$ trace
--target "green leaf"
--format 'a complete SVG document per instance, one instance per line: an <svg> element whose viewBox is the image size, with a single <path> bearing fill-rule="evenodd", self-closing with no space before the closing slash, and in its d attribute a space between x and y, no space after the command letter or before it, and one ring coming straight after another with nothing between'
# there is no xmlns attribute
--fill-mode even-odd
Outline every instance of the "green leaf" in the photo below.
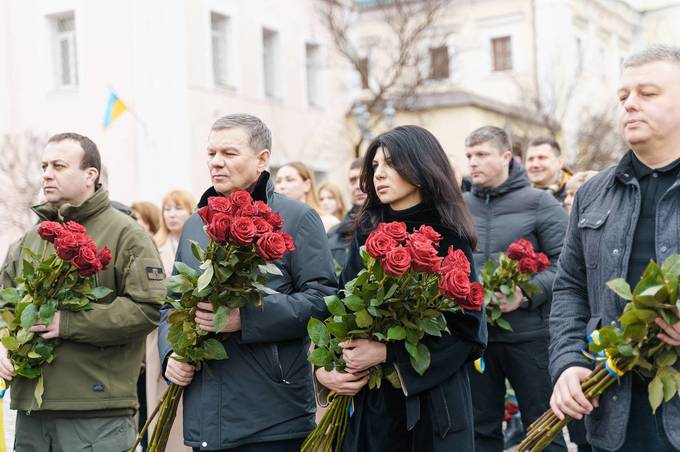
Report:
<svg viewBox="0 0 680 452"><path fill-rule="evenodd" d="M99 286L91 290L91 294L95 299L99 300L104 298L110 294L113 293L113 290L107 287Z"/></svg>
<svg viewBox="0 0 680 452"><path fill-rule="evenodd" d="M20 344L18 340L15 336L6 336L1 339L2 344L10 351L14 351L19 348Z"/></svg>
<svg viewBox="0 0 680 452"><path fill-rule="evenodd" d="M35 304L29 303L23 310L21 314L20 323L21 327L27 329L33 326L37 319L37 309Z"/></svg>
<svg viewBox="0 0 680 452"><path fill-rule="evenodd" d="M259 271L263 274L268 274L278 276L283 276L283 274L279 268L279 267L272 263L268 263L265 265L258 265L258 267Z"/></svg>
<svg viewBox="0 0 680 452"><path fill-rule="evenodd" d="M502 318L498 318L496 321L498 327L508 331L513 331L511 324L506 320Z"/></svg>
<svg viewBox="0 0 680 452"><path fill-rule="evenodd" d="M190 312L186 309L181 309L177 310L172 310L168 315L168 323L173 324L177 323L182 322L190 318Z"/></svg>
<svg viewBox="0 0 680 452"><path fill-rule="evenodd" d="M267 295L271 295L280 293L275 290L270 288L265 285L255 282L251 283L251 285L258 290L263 293Z"/></svg>
<svg viewBox="0 0 680 452"><path fill-rule="evenodd" d="M228 357L225 349L223 344L218 340L213 338L209 338L204 341L202 347L205 352L205 359L212 360L223 360Z"/></svg>
<svg viewBox="0 0 680 452"><path fill-rule="evenodd" d="M192 253L197 260L200 261L204 261L205 257L205 252L202 248L197 242L192 240L191 242L190 240Z"/></svg>
<svg viewBox="0 0 680 452"><path fill-rule="evenodd" d="M352 311L356 312L361 310L365 308L365 304L364 300L360 297L355 295L350 295L343 300L343 304Z"/></svg>
<svg viewBox="0 0 680 452"><path fill-rule="evenodd" d="M401 383L399 379L397 372L393 370L395 369L390 369L393 371L386 371L384 376L387 381L396 389L402 388L401 387Z"/></svg>
<svg viewBox="0 0 680 452"><path fill-rule="evenodd" d="M18 303L21 299L21 293L18 289L9 287L11 288L5 288L0 291L0 298L6 302L10 304L14 304Z"/></svg>
<svg viewBox="0 0 680 452"><path fill-rule="evenodd" d="M655 362L657 367L663 367L672 366L676 362L678 357L676 352L673 350L666 349L657 353L655 357Z"/></svg>
<svg viewBox="0 0 680 452"><path fill-rule="evenodd" d="M41 372L41 374L36 383L36 386L34 392L34 396L38 406L39 408L42 404L42 398L44 391L44 380Z"/></svg>
<svg viewBox="0 0 680 452"><path fill-rule="evenodd" d="M174 266L178 273L179 274L183 275L190 279L192 279L196 277L198 273L197 272L197 271L188 265L180 261L175 261Z"/></svg>
<svg viewBox="0 0 680 452"><path fill-rule="evenodd" d="M420 357L417 345L409 342L405 342L405 347L411 358L415 359L419 359Z"/></svg>
<svg viewBox="0 0 680 452"><path fill-rule="evenodd" d="M675 278L675 279L680 278L680 255L670 255L663 263L661 269L665 276L669 276Z"/></svg>
<svg viewBox="0 0 680 452"><path fill-rule="evenodd" d="M215 329L217 332L221 332L227 324L229 320L229 316L230 310L227 306L221 305L215 310L214 321Z"/></svg>
<svg viewBox="0 0 680 452"><path fill-rule="evenodd" d="M11 310L7 309L4 309L0 315L5 325L8 329L12 331L16 329L16 319L14 314Z"/></svg>
<svg viewBox="0 0 680 452"><path fill-rule="evenodd" d="M419 375L423 375L428 368L429 368L431 359L429 351L425 345L420 342L417 346L417 358L412 355L410 360L412 365L414 369Z"/></svg>
<svg viewBox="0 0 680 452"><path fill-rule="evenodd" d="M441 324L435 319L425 319L423 322L423 328L426 334L438 337L441 337L441 332L443 329Z"/></svg>
<svg viewBox="0 0 680 452"><path fill-rule="evenodd" d="M318 367L324 367L331 364L333 360L333 354L328 350L324 348L315 348L308 357L308 361L314 365Z"/></svg>
<svg viewBox="0 0 680 452"><path fill-rule="evenodd" d="M332 321L327 324L327 327L331 334L338 339L343 340L347 338L348 327L342 322L336 322Z"/></svg>
<svg viewBox="0 0 680 452"><path fill-rule="evenodd" d="M661 372L661 378L663 386L664 402L668 402L670 400L676 395L678 388L677 389L675 378L674 380L673 375L665 371L666 369L661 369L665 372Z"/></svg>
<svg viewBox="0 0 680 452"><path fill-rule="evenodd" d="M385 299L388 299L392 297L395 293L398 287L398 284L396 283L392 284L392 285L384 296Z"/></svg>
<svg viewBox="0 0 680 452"><path fill-rule="evenodd" d="M633 356L633 348L628 344L620 344L617 348L620 354L625 357L629 357Z"/></svg>
<svg viewBox="0 0 680 452"><path fill-rule="evenodd" d="M165 285L168 290L173 293L182 294L190 291L194 289L192 282L185 276L180 274L169 277L165 281Z"/></svg>
<svg viewBox="0 0 680 452"><path fill-rule="evenodd" d="M331 337L330 332L326 325L318 319L314 318L310 318L307 328L309 336L314 343L319 347L325 347L329 345Z"/></svg>
<svg viewBox="0 0 680 452"><path fill-rule="evenodd" d="M205 266L205 270L199 277L197 283L197 290L200 291L207 287L210 283L214 275L214 269L211 260L206 260L202 265L202 267Z"/></svg>
<svg viewBox="0 0 680 452"><path fill-rule="evenodd" d="M341 316L347 313L344 305L337 295L332 295L324 298L324 300L329 311L333 316Z"/></svg>
<svg viewBox="0 0 680 452"><path fill-rule="evenodd" d="M663 384L660 377L657 375L652 380L649 385L648 390L648 396L649 402L653 412L654 413L661 403L663 399Z"/></svg>
<svg viewBox="0 0 680 452"><path fill-rule="evenodd" d="M45 325L49 325L52 320L57 309L56 300L49 300L51 301L40 306L39 311L39 318Z"/></svg>
<svg viewBox="0 0 680 452"><path fill-rule="evenodd" d="M402 340L406 338L406 330L404 327L400 326L396 326L389 328L387 332L387 339L390 340Z"/></svg>
<svg viewBox="0 0 680 452"><path fill-rule="evenodd" d="M360 328L365 328L371 326L373 323L373 319L366 309L363 309L355 313L356 324Z"/></svg>
<svg viewBox="0 0 680 452"><path fill-rule="evenodd" d="M512 292L512 291L510 287L504 284L500 285L500 291L507 296L508 294L509 296Z"/></svg>
<svg viewBox="0 0 680 452"><path fill-rule="evenodd" d="M34 338L35 334L28 329L20 328L16 335L16 338L19 344L23 344L27 343Z"/></svg>
<svg viewBox="0 0 680 452"><path fill-rule="evenodd" d="M630 301L633 299L633 294L631 290L630 286L626 281L626 280L622 278L618 278L610 281L606 283L607 286L623 299Z"/></svg>

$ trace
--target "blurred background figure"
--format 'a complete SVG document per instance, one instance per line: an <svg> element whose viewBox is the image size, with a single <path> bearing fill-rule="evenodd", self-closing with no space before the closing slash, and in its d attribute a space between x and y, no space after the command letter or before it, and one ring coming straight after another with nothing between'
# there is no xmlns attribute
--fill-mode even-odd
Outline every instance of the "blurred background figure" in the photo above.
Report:
<svg viewBox="0 0 680 452"><path fill-rule="evenodd" d="M345 215L346 211L340 188L336 185L326 182L324 182L319 185L318 194L321 208L325 214L335 216L340 221L342 221Z"/></svg>
<svg viewBox="0 0 680 452"><path fill-rule="evenodd" d="M159 231L160 216L160 212L158 208L154 203L146 201L141 201L133 203L130 207L138 223L152 235L154 235Z"/></svg>
<svg viewBox="0 0 680 452"><path fill-rule="evenodd" d="M565 191L565 187L572 174L568 169L564 168L564 163L561 149L556 140L548 137L538 137L529 142L525 155L526 169L528 177L532 185L536 188L550 191L560 204L566 195Z"/></svg>
<svg viewBox="0 0 680 452"><path fill-rule="evenodd" d="M585 182L594 176L599 172L596 171L582 171L574 174L565 185L565 197L563 203L563 205L570 214L572 207L573 203L576 192Z"/></svg>
<svg viewBox="0 0 680 452"><path fill-rule="evenodd" d="M304 163L300 162L291 162L281 167L277 172L275 182L275 190L289 198L306 203L319 213L326 231L337 224L341 221L333 215L329 215L322 210L318 197L314 175Z"/></svg>
<svg viewBox="0 0 680 452"><path fill-rule="evenodd" d="M160 224L157 231L154 236L155 241L162 259L166 275L171 275L173 270L173 265L179 237L182 231L184 224L191 214L196 204L196 200L193 195L185 191L176 190L170 192L164 196L161 207Z"/></svg>

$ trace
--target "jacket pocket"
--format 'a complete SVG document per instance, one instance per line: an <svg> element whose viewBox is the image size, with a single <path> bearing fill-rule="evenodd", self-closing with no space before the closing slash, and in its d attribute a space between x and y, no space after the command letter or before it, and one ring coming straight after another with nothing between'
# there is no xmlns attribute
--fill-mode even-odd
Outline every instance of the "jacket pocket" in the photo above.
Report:
<svg viewBox="0 0 680 452"><path fill-rule="evenodd" d="M583 250L584 261L587 268L597 268L600 254L600 245L601 245L604 226L611 211L609 210L604 212L600 211L591 210L581 214L578 226L580 232Z"/></svg>

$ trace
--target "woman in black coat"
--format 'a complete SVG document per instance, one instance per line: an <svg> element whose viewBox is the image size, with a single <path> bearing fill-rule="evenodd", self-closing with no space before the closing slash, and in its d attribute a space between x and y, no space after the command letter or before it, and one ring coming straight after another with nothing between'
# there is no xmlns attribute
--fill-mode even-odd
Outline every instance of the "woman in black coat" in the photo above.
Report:
<svg viewBox="0 0 680 452"><path fill-rule="evenodd" d="M366 339L343 342L343 357L347 364L346 373L316 369L316 378L324 386L340 395L354 395L354 411L341 449L346 452L417 451L474 451L474 439L470 390L465 364L480 356L488 338L483 310L445 315L451 335L444 333L442 337L426 336L423 342L431 352L431 365L422 377L411 366L408 354L402 342L386 344ZM450 245L465 252L475 275L472 253L476 238L471 217L464 203L451 166L440 144L430 132L418 126L402 126L378 136L370 145L367 151L361 177L362 190L369 196L359 215L348 259L341 276L341 284L355 278L363 266L359 250L372 230L381 222L401 221L411 231L424 224L432 227L443 236L438 251L443 257ZM402 388L395 389L385 381L379 389L368 390L368 369L382 363L394 366L398 372Z"/></svg>

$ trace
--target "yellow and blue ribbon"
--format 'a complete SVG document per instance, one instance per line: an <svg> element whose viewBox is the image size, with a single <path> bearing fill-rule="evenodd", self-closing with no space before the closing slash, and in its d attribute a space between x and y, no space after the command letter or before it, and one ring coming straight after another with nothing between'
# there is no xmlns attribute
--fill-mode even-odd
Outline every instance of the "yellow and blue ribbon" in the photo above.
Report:
<svg viewBox="0 0 680 452"><path fill-rule="evenodd" d="M474 361L474 366L478 373L483 374L485 370L485 362L483 356Z"/></svg>
<svg viewBox="0 0 680 452"><path fill-rule="evenodd" d="M604 350L599 351L597 354L592 353L587 350L582 350L582 354L592 361L605 362L605 368L609 374L616 378L623 376L625 372L619 369L616 365L610 354ZM589 344L592 343L599 346L602 345L600 336L598 330L595 330L588 336L587 340Z"/></svg>

